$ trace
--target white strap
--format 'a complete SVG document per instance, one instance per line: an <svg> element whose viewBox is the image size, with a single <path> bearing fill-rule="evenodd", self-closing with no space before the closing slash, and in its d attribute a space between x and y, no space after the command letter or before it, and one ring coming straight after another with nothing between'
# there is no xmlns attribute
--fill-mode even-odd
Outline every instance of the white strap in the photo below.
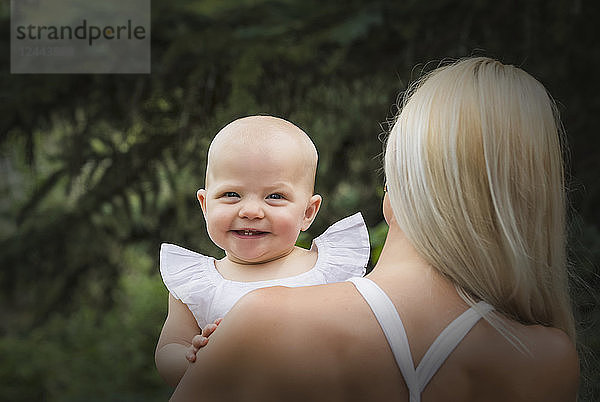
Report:
<svg viewBox="0 0 600 402"><path fill-rule="evenodd" d="M442 364L482 316L493 310L492 306L484 302L478 302L476 306L468 309L453 321L442 331L431 345L417 367L417 374L420 384L419 394L421 393Z"/></svg>
<svg viewBox="0 0 600 402"><path fill-rule="evenodd" d="M404 378L406 384L410 393L410 398L411 402L420 400L419 385L406 333L404 327L395 307L387 295L372 281L367 278L361 277L349 278L369 305L381 327L393 352L396 362Z"/></svg>
<svg viewBox="0 0 600 402"><path fill-rule="evenodd" d="M494 308L485 302L480 302L467 310L454 320L445 328L431 345L415 370L406 332L399 315L390 299L377 284L366 277L349 279L366 300L379 323L385 335L404 378L410 394L410 402L419 402L422 392L433 376L449 355L478 321L483 316Z"/></svg>

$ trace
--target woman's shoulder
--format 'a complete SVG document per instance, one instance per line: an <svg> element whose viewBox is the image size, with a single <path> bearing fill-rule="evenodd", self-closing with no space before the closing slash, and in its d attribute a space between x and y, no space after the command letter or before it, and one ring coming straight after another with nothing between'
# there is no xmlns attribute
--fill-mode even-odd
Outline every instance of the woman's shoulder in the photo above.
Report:
<svg viewBox="0 0 600 402"><path fill-rule="evenodd" d="M570 373L578 373L578 358L576 349L574 344L567 334L563 331L557 328L538 325L525 325L519 324L520 329L515 334L518 340L522 341L524 351L517 347L519 345L512 345L514 351L511 355L521 361L525 367L529 364L532 368L536 368L532 372L549 379L569 379L564 376Z"/></svg>
<svg viewBox="0 0 600 402"><path fill-rule="evenodd" d="M181 395L185 396L183 389L189 390L189 396L200 392L209 399L213 396L220 400L275 400L354 401L374 399L360 396L373 394L373 387L379 395L402 381L387 381L387 385L376 375L373 380L364 381L364 372L370 372L377 359L371 359L376 350L360 341L360 336L372 332L360 324L360 317L356 317L351 283L337 283L294 288L278 287L264 288L250 292L241 299L228 314L211 337L210 346L201 351L204 366L191 366L180 384ZM223 399L223 389L228 389L229 399ZM390 357L390 369L395 371L394 360ZM176 392L174 400L178 400L180 395ZM382 397L375 400L390 400ZM348 389L354 390L349 395ZM369 335L363 337L368 340Z"/></svg>
<svg viewBox="0 0 600 402"><path fill-rule="evenodd" d="M481 322L465 344L465 350L475 356L470 367L479 371L475 387L481 394L486 394L492 389L500 389L512 400L525 400L556 401L574 400L578 389L579 373L579 361L575 345L565 332L556 328L539 325L524 325L514 323L508 327L509 335L505 336L486 322Z"/></svg>
<svg viewBox="0 0 600 402"><path fill-rule="evenodd" d="M255 290L245 295L235 307L247 313L258 315L264 315L265 320L273 317L275 313L283 314L287 317L294 315L310 315L314 317L336 312L339 307L355 298L352 292L353 286L348 282L332 283L319 285L296 287L274 286ZM291 325L295 322L290 319L286 319Z"/></svg>
<svg viewBox="0 0 600 402"><path fill-rule="evenodd" d="M538 378L540 384L544 384L547 389L546 400L567 400L575 395L577 391L579 383L579 359L575 344L573 342L565 332L557 328L536 325L528 328L531 334L532 354L535 358L531 365L539 369Z"/></svg>
<svg viewBox="0 0 600 402"><path fill-rule="evenodd" d="M223 349L233 348L239 341L235 334L243 333L244 345L253 345L231 355L235 362L235 379L254 377L269 378L271 384L286 384L290 386L263 389L263 397L254 400L289 400L290 395L297 395L299 400L326 401L341 401L374 399L368 396L389 394L401 385L399 374L392 355L379 356L385 341L382 334L379 340L374 342L373 327L367 325L370 309L356 293L351 283L341 282L332 284L292 288L282 287L272 287L255 290L244 296L228 314L220 325L228 332L219 335L230 339ZM368 382L364 382L364 372L380 372L385 359L387 376L376 375ZM351 398L343 392L350 387L355 390ZM227 365L227 372L231 375L231 365ZM257 384L243 384L251 388ZM296 379L291 384L289 378ZM281 395L273 395L276 390ZM388 400L382 396L379 400Z"/></svg>
<svg viewBox="0 0 600 402"><path fill-rule="evenodd" d="M352 284L345 282L291 288L278 286L259 289L246 294L234 307L228 315L236 320L240 326L249 325L255 328L262 328L254 333L257 337L269 336L269 349L273 351L280 345L278 354L299 353L292 358L304 360L311 355L318 360L334 350L330 347L336 343L338 352L346 341L354 348L351 338L356 337L359 333L356 329L356 322L364 318L357 312L357 308L363 301L354 294ZM263 328L270 328L268 335L263 332Z"/></svg>

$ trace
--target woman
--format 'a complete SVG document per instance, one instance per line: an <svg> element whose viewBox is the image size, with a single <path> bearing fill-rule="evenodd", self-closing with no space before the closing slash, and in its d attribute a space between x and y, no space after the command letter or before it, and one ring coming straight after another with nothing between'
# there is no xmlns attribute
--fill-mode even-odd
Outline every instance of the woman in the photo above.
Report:
<svg viewBox="0 0 600 402"><path fill-rule="evenodd" d="M415 84L407 94L386 146L385 165L388 191L382 206L389 230L379 261L367 278L344 283L300 288L270 288L251 293L237 304L211 338L209 346L201 350L204 365L191 365L173 396L173 400L290 401L442 400L447 401L554 401L575 400L579 373L573 319L568 295L565 256L565 205L559 132L552 102L542 85L522 70L487 58L470 58L436 70Z"/></svg>

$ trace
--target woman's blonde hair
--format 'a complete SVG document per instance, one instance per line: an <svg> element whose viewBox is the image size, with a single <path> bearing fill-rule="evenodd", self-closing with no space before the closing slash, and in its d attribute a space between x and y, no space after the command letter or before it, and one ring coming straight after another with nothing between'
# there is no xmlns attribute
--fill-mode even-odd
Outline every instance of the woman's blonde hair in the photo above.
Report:
<svg viewBox="0 0 600 402"><path fill-rule="evenodd" d="M560 328L574 340L575 331L567 284L565 225L565 198L560 125L554 103L542 85L523 70L488 58L468 58L437 69L414 84L405 95L401 109L387 141L385 157L385 170L391 204L398 224L418 252L434 267L453 282L471 304L477 300L485 300L506 316L524 324L538 324Z"/></svg>

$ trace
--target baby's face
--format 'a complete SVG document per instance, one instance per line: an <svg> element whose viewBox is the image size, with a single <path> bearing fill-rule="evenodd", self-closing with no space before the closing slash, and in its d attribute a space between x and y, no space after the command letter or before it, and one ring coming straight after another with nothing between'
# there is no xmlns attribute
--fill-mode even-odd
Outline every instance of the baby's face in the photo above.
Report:
<svg viewBox="0 0 600 402"><path fill-rule="evenodd" d="M313 196L312 179L295 148L284 142L255 148L233 143L223 148L210 161L206 189L199 190L198 195L204 214L209 235L214 243L225 251L229 260L239 263L254 264L275 260L288 254L292 251L300 230L306 230L314 218L320 204L320 196Z"/></svg>

